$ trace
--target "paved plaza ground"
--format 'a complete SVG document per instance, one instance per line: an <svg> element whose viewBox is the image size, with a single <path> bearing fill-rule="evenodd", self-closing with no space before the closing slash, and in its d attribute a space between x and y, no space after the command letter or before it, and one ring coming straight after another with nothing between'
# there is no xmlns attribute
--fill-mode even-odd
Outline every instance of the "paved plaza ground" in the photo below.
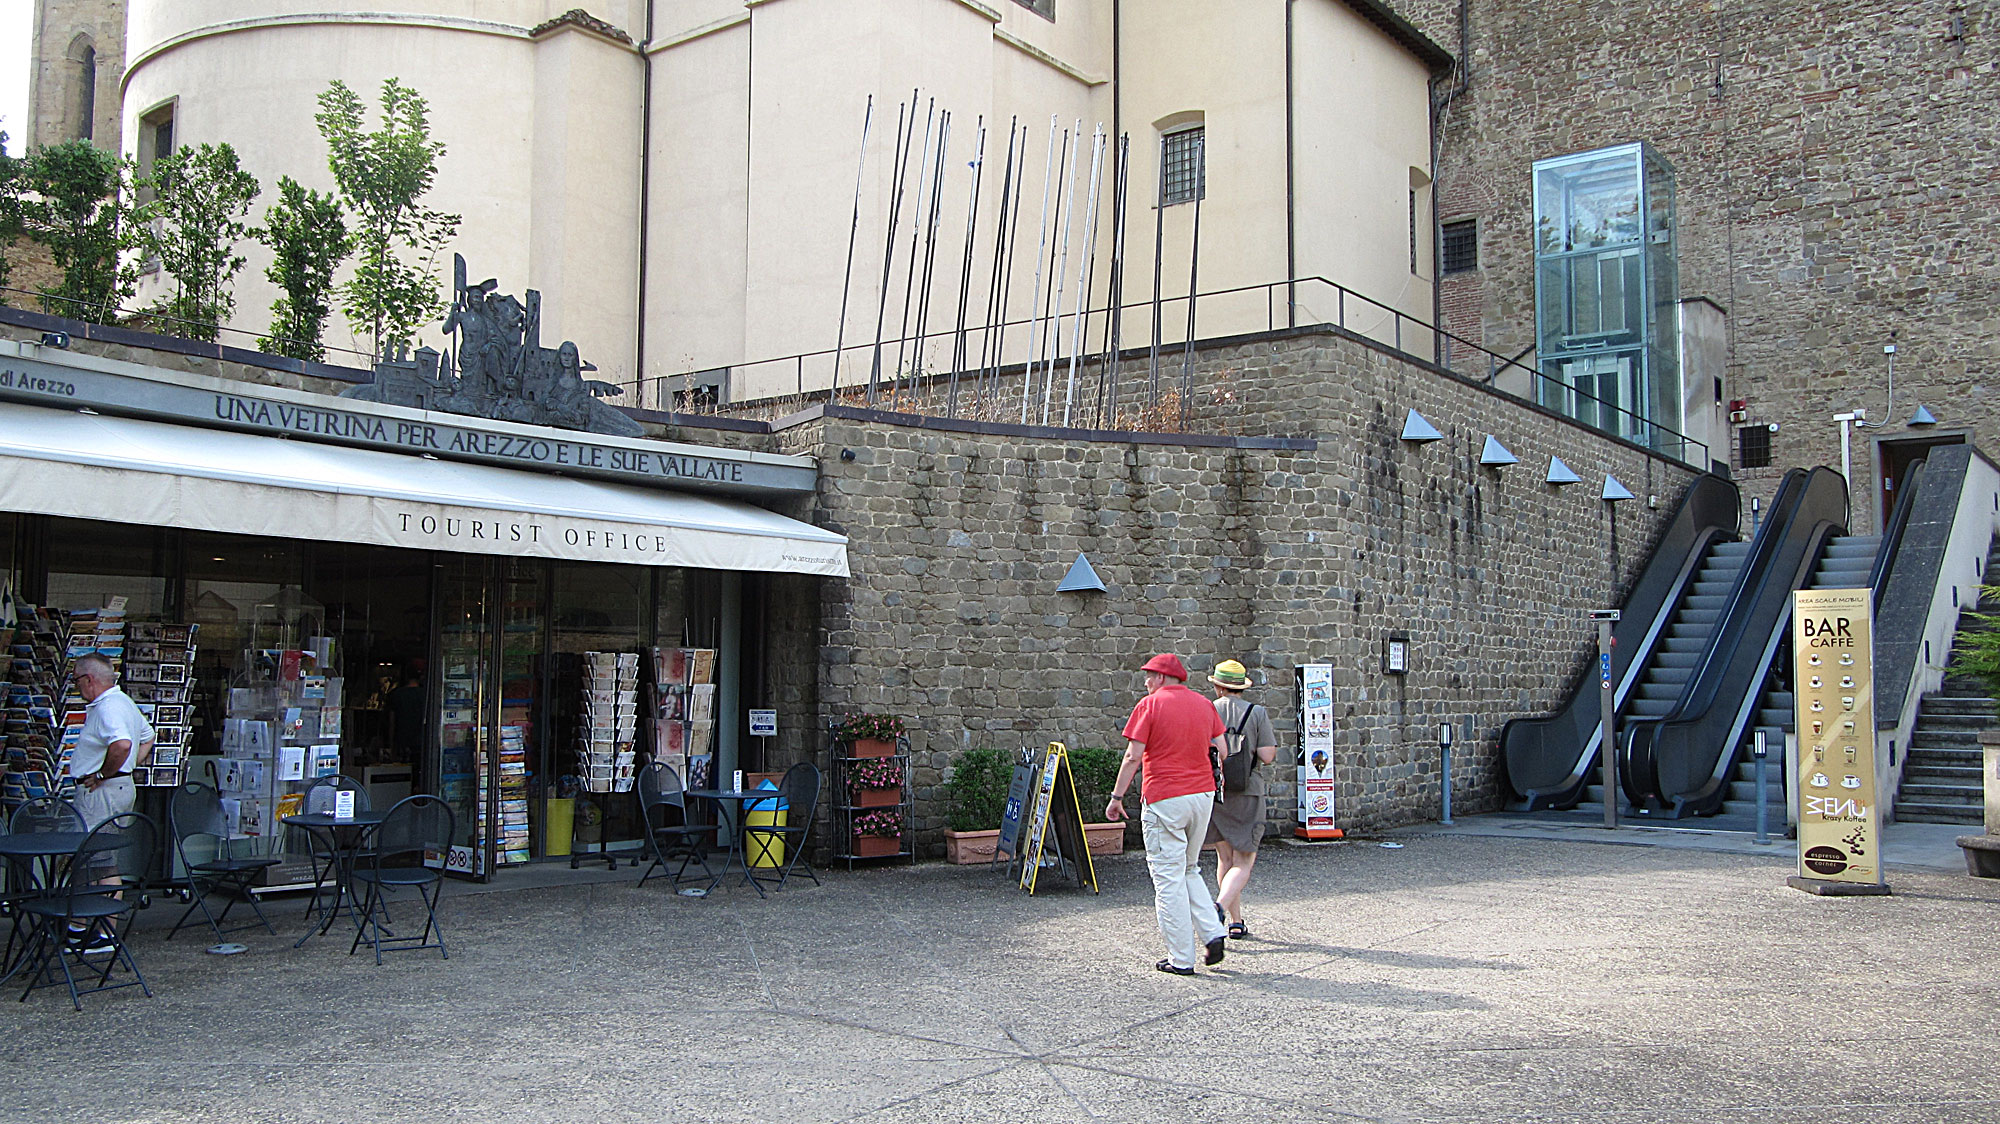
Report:
<svg viewBox="0 0 2000 1124"><path fill-rule="evenodd" d="M300 903L277 904L287 937L252 936L244 956L205 956L201 939L159 940L170 910L150 908L137 946L157 997L125 991L88 998L80 1015L54 990L0 1003L8 1070L5 1118L29 1121L553 1121L1480 1121L1789 1121L1950 1124L2000 1121L2000 1003L1995 1002L2000 885L1937 869L1892 868L1893 897L1829 900L1787 889L1788 855L1413 831L1392 850L1371 839L1315 848L1267 846L1253 886L1252 941L1234 942L1223 966L1186 980L1153 971L1160 950L1142 855L1103 862L1101 896L1066 889L1027 899L990 871L931 865L843 873L760 900L746 888L689 900L631 874L508 892L457 893L446 902L451 958L403 953L383 967L331 940L292 950Z"/></svg>

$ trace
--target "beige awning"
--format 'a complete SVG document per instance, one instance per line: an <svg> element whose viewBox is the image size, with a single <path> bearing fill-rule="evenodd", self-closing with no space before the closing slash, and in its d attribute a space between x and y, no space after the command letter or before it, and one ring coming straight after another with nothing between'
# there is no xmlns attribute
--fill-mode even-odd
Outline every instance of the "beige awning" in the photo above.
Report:
<svg viewBox="0 0 2000 1124"><path fill-rule="evenodd" d="M0 510L287 538L332 540L418 549L727 570L847 576L846 537L737 501L557 475L31 406L0 404Z"/></svg>

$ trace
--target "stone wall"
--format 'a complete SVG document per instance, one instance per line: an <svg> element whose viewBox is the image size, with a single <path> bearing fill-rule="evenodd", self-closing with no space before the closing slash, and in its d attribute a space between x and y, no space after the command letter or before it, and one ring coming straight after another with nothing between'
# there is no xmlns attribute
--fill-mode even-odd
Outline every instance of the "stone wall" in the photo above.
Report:
<svg viewBox="0 0 2000 1124"><path fill-rule="evenodd" d="M1746 398L1751 423L1778 423L1771 468L1741 472L1747 495L1767 495L1785 468L1839 463L1838 428L1829 415L1859 406L1889 426L1856 439L1856 525L1874 526L1872 440L1912 436L1903 424L1918 402L1989 448L2000 442L2000 399L1991 373L2000 354L2000 181L1992 167L2000 124L1987 103L2000 71L2000 10L1979 0L1763 0L1705 5L1659 2L1585 6L1520 0L1469 0L1468 85L1440 110L1439 218L1479 220L1478 292L1485 346L1509 355L1531 344L1534 321L1530 168L1536 159L1637 140L1652 142L1676 170L1681 294L1713 301L1728 313L1729 341L1724 398ZM1460 0L1394 0L1394 6L1439 43L1460 54ZM1894 331L1898 349L1892 411L1883 349ZM1475 283L1454 278L1446 287L1449 327L1460 328L1450 297ZM1730 442L1715 454L1739 465Z"/></svg>
<svg viewBox="0 0 2000 1124"><path fill-rule="evenodd" d="M1433 819L1438 804L1437 723L1469 723L1474 735L1454 772L1455 799L1468 810L1498 805L1495 736L1505 719L1552 708L1578 674L1592 639L1585 611L1615 600L1693 472L1628 444L1335 333L1283 334L1208 348L1198 353L1197 387L1228 386L1229 401L1197 393L1245 430L1307 434L1302 440L1077 434L829 409L779 435L783 449L817 454L823 470L816 522L850 536L851 580L820 582L818 647L793 644L791 660L817 659L817 725L850 712L890 712L912 719L919 843L935 849L945 812L937 790L955 753L976 745L1112 745L1141 687L1136 667L1154 651L1173 650L1194 669L1234 656L1252 667L1287 745L1293 742L1292 667L1322 660L1336 665L1341 822L1362 829ZM1081 551L1110 588L1102 594L1058 594L1054 588ZM1381 654L1390 633L1408 634L1414 655L1408 676L1384 675ZM1415 407L1446 435L1421 446L1399 440L1406 410ZM1272 813L1277 830L1289 830L1291 767L1281 758ZM1477 464L1486 434L1495 434L1522 462L1497 471ZM1586 482L1559 490L1542 482L1551 453L1575 468ZM1641 499L1614 506L1598 499L1604 472L1616 473ZM794 674L792 704L805 709L808 693Z"/></svg>

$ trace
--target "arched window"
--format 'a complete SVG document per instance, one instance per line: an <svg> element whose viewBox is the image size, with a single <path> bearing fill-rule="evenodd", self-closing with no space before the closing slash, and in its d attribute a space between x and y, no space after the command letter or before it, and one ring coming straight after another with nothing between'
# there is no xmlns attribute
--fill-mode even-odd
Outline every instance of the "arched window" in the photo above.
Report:
<svg viewBox="0 0 2000 1124"><path fill-rule="evenodd" d="M70 66L68 95L65 100L69 110L71 132L75 138L87 140L94 138L95 90L97 82L97 58L93 40L87 34L79 34L72 41L66 53Z"/></svg>

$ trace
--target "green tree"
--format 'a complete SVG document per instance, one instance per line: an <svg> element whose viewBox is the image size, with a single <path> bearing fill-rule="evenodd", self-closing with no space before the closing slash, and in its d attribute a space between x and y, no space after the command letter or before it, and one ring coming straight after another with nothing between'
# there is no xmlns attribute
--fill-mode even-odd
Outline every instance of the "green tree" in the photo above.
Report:
<svg viewBox="0 0 2000 1124"><path fill-rule="evenodd" d="M437 162L445 153L445 144L430 138L427 103L418 92L391 77L383 83L378 128L364 132L365 107L360 97L337 79L321 95L315 120L329 147L329 164L349 213L353 216L357 263L353 278L342 287L343 310L358 333L367 335L376 358L398 351L410 344L420 326L438 316L447 305L435 270L440 256L457 229L461 216L428 209L421 201L435 181Z"/></svg>
<svg viewBox="0 0 2000 1124"><path fill-rule="evenodd" d="M140 189L150 189L152 198L134 211L138 245L174 282L173 292L152 309L168 319L168 331L188 338L214 341L235 307L229 283L247 260L235 248L251 232L245 221L260 189L255 177L242 169L231 145L205 143L176 150L154 161L150 173L139 180Z"/></svg>
<svg viewBox="0 0 2000 1124"><path fill-rule="evenodd" d="M6 290L11 276L12 262L9 255L13 241L22 233L21 188L22 162L7 153L8 134L0 129L0 307L9 304Z"/></svg>
<svg viewBox="0 0 2000 1124"><path fill-rule="evenodd" d="M44 311L98 323L110 323L123 300L133 292L134 270L121 261L121 252L132 248L125 161L80 139L34 150L25 160L22 214L26 231L47 246L63 277L59 284L43 287L40 302Z"/></svg>
<svg viewBox="0 0 2000 1124"><path fill-rule="evenodd" d="M257 339L260 350L301 360L324 361L323 334L334 294L333 273L354 247L336 197L308 190L288 176L279 178L279 201L265 210L264 226L253 233L273 251L273 260L264 273L283 293L273 304L270 334Z"/></svg>

